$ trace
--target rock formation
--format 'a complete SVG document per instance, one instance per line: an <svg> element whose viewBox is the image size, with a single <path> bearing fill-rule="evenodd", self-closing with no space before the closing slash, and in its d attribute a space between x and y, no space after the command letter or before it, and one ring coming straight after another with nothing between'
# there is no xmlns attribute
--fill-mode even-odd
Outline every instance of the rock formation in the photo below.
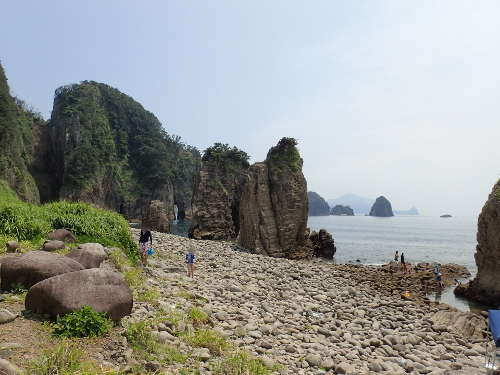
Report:
<svg viewBox="0 0 500 375"><path fill-rule="evenodd" d="M82 265L86 269L95 268L99 268L101 263L107 258L107 255L104 248L101 244L97 243L86 243L80 245L75 249L68 254L66 256L76 261Z"/></svg>
<svg viewBox="0 0 500 375"><path fill-rule="evenodd" d="M330 208L328 204L318 193L311 191L307 193L308 199L308 216L328 216L330 213Z"/></svg>
<svg viewBox="0 0 500 375"><path fill-rule="evenodd" d="M352 208L348 206L337 205L333 207L331 211L331 215L340 216L354 216L354 212Z"/></svg>
<svg viewBox="0 0 500 375"><path fill-rule="evenodd" d="M70 272L82 270L83 266L76 261L67 257L57 254L41 251L32 251L19 256L14 256L3 259L0 269L0 277L1 281L0 290L9 290L17 285L23 285L26 289L41 281L54 276Z"/></svg>
<svg viewBox="0 0 500 375"><path fill-rule="evenodd" d="M379 196L376 200L371 209L370 212L369 216L386 217L390 217L394 216L392 209L391 203L383 196Z"/></svg>
<svg viewBox="0 0 500 375"><path fill-rule="evenodd" d="M38 203L40 200L40 195L35 180L30 172L31 165L33 164L34 152L37 143L37 139L33 134L33 129L41 125L44 122L40 115L35 113L23 102L17 98L11 96L10 91L4 71L0 64L0 179L5 180L10 187L23 199L32 203Z"/></svg>
<svg viewBox="0 0 500 375"><path fill-rule="evenodd" d="M500 180L495 185L479 216L478 222L477 241L475 260L478 270L476 277L471 281L464 285L459 285L455 290L455 294L465 296L474 300L495 308L500 306Z"/></svg>
<svg viewBox="0 0 500 375"><path fill-rule="evenodd" d="M106 312L111 319L118 320L132 312L133 298L130 288L120 273L93 268L59 275L42 281L30 288L25 300L26 309L36 313L47 314L54 317L75 311L85 306L89 306L99 312Z"/></svg>
<svg viewBox="0 0 500 375"><path fill-rule="evenodd" d="M308 205L307 200L307 184L302 172L302 160L296 146L296 141L291 138L282 138L276 146L270 149L265 162L252 165L248 171L241 198L240 213L240 230L238 238L239 245L253 252L275 257L284 257L292 259L308 258L312 256L313 251L308 242L308 234L306 230Z"/></svg>
<svg viewBox="0 0 500 375"><path fill-rule="evenodd" d="M221 240L233 240L239 233L239 214L241 194L244 175L248 168L248 155L235 147L231 148L227 145L217 143L206 150L202 159L202 165L194 193L192 205L193 209L193 216L189 236L196 239Z"/></svg>
<svg viewBox="0 0 500 375"><path fill-rule="evenodd" d="M310 234L309 238L312 243L313 249L313 255L316 257L320 257L328 259L332 259L336 252L336 248L331 234L324 229L320 229L318 233L314 231Z"/></svg>

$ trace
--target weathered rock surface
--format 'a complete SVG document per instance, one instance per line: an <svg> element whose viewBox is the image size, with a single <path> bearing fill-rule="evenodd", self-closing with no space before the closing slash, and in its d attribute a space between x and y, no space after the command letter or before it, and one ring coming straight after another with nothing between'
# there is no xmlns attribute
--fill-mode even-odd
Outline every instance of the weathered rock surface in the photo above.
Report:
<svg viewBox="0 0 500 375"><path fill-rule="evenodd" d="M444 311L439 311L430 316L430 319L433 325L434 330L439 331L453 331L465 337L472 337L478 339L483 339L484 331L488 328L485 319L479 315L471 313L467 313L458 311Z"/></svg>
<svg viewBox="0 0 500 375"><path fill-rule="evenodd" d="M16 317L17 316L9 311L10 310L4 309L0 309L0 324L7 323L14 320Z"/></svg>
<svg viewBox="0 0 500 375"><path fill-rule="evenodd" d="M226 145L217 144L206 151L202 159L202 166L197 181L192 201L193 216L189 234L191 238L198 239L221 240L232 240L236 238L240 229L239 218L240 203L244 174L248 167L248 155L242 151L235 148L230 148Z"/></svg>
<svg viewBox="0 0 500 375"><path fill-rule="evenodd" d="M41 281L54 276L70 272L82 270L83 266L74 260L61 255L43 251L32 251L22 255L2 259L0 270L0 278L1 280L0 289L5 290L9 290L17 284L22 284L26 289Z"/></svg>
<svg viewBox="0 0 500 375"><path fill-rule="evenodd" d="M325 199L315 192L311 191L307 193L308 199L308 216L328 216L330 213L330 208L328 204Z"/></svg>
<svg viewBox="0 0 500 375"><path fill-rule="evenodd" d="M65 243L63 241L55 240L47 240L49 241L45 241L42 247L42 250L47 251L53 251L66 248L65 247Z"/></svg>
<svg viewBox="0 0 500 375"><path fill-rule="evenodd" d="M348 206L338 205L337 205L333 207L331 211L331 215L340 216L354 216L354 212L352 208Z"/></svg>
<svg viewBox="0 0 500 375"><path fill-rule="evenodd" d="M392 209L391 203L383 196L379 196L376 200L371 208L369 216L386 217L390 217L394 216Z"/></svg>
<svg viewBox="0 0 500 375"><path fill-rule="evenodd" d="M36 313L47 314L53 317L66 314L79 309L84 306L89 306L99 312L106 312L111 319L118 320L131 313L133 303L133 297L130 288L120 273L96 269L88 269L55 276L40 282L31 287L26 297L25 302L26 309Z"/></svg>
<svg viewBox="0 0 500 375"><path fill-rule="evenodd" d="M47 238L50 240L54 240L66 242L75 242L76 238L72 232L66 229L56 229L48 234Z"/></svg>
<svg viewBox="0 0 500 375"><path fill-rule="evenodd" d="M329 232L324 229L320 229L319 233L314 231L310 234L309 238L312 243L314 256L328 259L332 259L336 251L336 246L335 248L334 240Z"/></svg>
<svg viewBox="0 0 500 375"><path fill-rule="evenodd" d="M164 202L159 200L151 200L147 209L143 214L142 221L142 225L146 227L156 231L168 233L170 231L170 227L172 218L172 214Z"/></svg>
<svg viewBox="0 0 500 375"><path fill-rule="evenodd" d="M95 268L99 268L101 263L107 258L107 255L104 248L101 244L97 243L85 243L87 244L82 244L68 254L66 256L80 263L86 269Z"/></svg>
<svg viewBox="0 0 500 375"><path fill-rule="evenodd" d="M455 294L462 295L490 306L496 307L500 307L500 180L494 186L482 210L478 220L477 243L475 256L475 260L478 270L476 277L467 284L458 286L455 290Z"/></svg>
<svg viewBox="0 0 500 375"><path fill-rule="evenodd" d="M283 138L278 144L269 151L265 162L252 165L248 171L241 200L240 211L240 232L238 238L239 245L255 253L276 257L284 257L292 259L311 258L313 251L307 244L308 236L306 230L308 206L307 201L307 184L302 172L302 160L296 146L296 140L289 138Z"/></svg>

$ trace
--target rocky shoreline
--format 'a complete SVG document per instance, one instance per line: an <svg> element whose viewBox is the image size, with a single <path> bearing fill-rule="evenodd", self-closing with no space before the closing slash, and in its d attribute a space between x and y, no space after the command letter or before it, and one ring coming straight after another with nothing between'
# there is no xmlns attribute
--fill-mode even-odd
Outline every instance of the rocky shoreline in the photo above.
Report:
<svg viewBox="0 0 500 375"><path fill-rule="evenodd" d="M383 270L368 266L327 264L322 262L296 261L234 251L232 242L196 241L172 235L159 233L154 235L157 254L150 261L150 283L165 290L176 290L181 286L191 295L206 301L202 307L212 318L214 329L231 340L234 345L264 358L266 362L280 364L282 374L408 374L478 374L483 362L486 319L481 315L461 312L447 305L432 303L420 297L407 299L395 292L395 282ZM191 245L197 249L198 262L194 280L184 276L183 256ZM131 320L145 319L154 314L154 309L136 304ZM172 299L167 297L159 300L159 304L174 305L185 310L192 301L180 298ZM201 373L210 373L201 363ZM174 335L169 336L172 341L178 340Z"/></svg>
<svg viewBox="0 0 500 375"><path fill-rule="evenodd" d="M404 276L392 268L356 265L337 265L320 261L299 261L240 252L232 242L194 240L170 234L153 233L155 253L144 272L144 286L134 291L136 297L131 315L123 318L120 325L100 340L84 340L80 342L88 356L105 369L113 368L128 373L140 373L133 368L141 368L157 374L195 373L206 374L224 374L213 369L226 358L209 346L197 345L188 340L192 331L208 329L228 342L233 353L246 353L257 358L275 373L307 375L334 374L443 374L481 374L487 325L484 315L461 312L449 306L428 301L419 286L430 270L424 267ZM40 338L54 346L54 340L39 325L37 317L23 312L23 305L7 295L11 302L8 307L18 318L1 325L0 356L22 367L40 351ZM127 332L131 324L144 323L154 339L169 347L183 360L178 362L165 357L165 353L146 357L138 356ZM194 280L185 275L184 254L195 247L198 260ZM201 309L206 315L201 328L190 315ZM446 280L453 277L452 271L463 272L460 268L441 266ZM116 266L107 259L100 268L112 269ZM7 344L22 349L1 349ZM138 230L130 229L137 239Z"/></svg>

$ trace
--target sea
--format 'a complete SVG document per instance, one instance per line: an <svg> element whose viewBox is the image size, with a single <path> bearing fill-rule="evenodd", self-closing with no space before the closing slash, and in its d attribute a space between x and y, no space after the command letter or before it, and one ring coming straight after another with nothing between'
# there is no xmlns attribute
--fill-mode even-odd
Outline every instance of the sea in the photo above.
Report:
<svg viewBox="0 0 500 375"><path fill-rule="evenodd" d="M333 261L339 264L348 263L374 265L381 265L393 260L395 251L404 252L405 260L412 264L422 262L454 263L465 266L471 273L473 278L477 272L474 256L476 244L477 222L477 217L458 217L444 218L429 216L411 215L413 216L395 216L386 218L367 216L316 216L308 218L308 226L313 230L325 229L332 234L337 249ZM486 307L453 295L453 288L446 288L443 292L427 295L431 300L449 304L463 311L484 310Z"/></svg>

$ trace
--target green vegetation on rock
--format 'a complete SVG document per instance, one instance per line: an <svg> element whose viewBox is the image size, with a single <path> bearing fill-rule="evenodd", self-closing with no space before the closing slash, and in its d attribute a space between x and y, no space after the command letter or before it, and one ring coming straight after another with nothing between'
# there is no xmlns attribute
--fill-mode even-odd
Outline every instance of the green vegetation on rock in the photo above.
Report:
<svg viewBox="0 0 500 375"><path fill-rule="evenodd" d="M296 139L287 137L283 137L278 143L277 145L272 147L269 151L267 155L266 162L270 167L280 169L288 167L295 173L300 172L302 169L303 162L299 152L296 146L298 143Z"/></svg>
<svg viewBox="0 0 500 375"><path fill-rule="evenodd" d="M128 223L121 215L105 210L93 207L85 203L72 203L63 201L41 205L37 205L24 202L17 198L4 182L0 184L0 239L20 241L28 249L38 248L51 230L65 228L73 232L77 237L77 242L97 242L109 247L120 247L134 263L138 255L137 246L130 235Z"/></svg>
<svg viewBox="0 0 500 375"><path fill-rule="evenodd" d="M16 190L21 198L30 202L39 202L39 193L34 179L30 173L29 168L33 160L33 149L36 141L33 136L33 127L38 126L43 122L42 117L31 110L21 101L11 96L5 73L2 66L0 64L0 179L6 180L9 186Z"/></svg>

